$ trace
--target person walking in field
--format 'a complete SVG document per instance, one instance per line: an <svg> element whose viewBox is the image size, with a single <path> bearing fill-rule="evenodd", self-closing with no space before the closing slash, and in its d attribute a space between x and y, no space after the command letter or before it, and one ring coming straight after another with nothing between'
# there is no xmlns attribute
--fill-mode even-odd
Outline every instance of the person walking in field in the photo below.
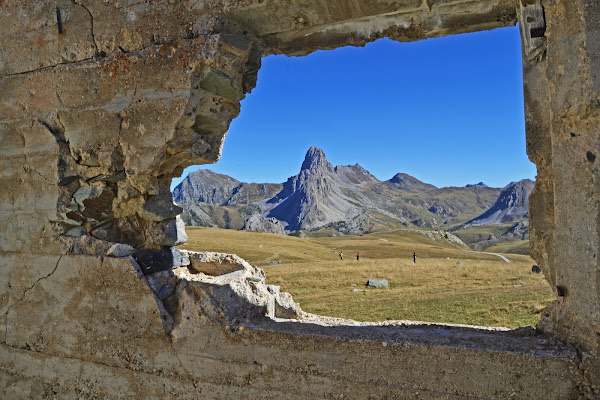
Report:
<svg viewBox="0 0 600 400"><path fill-rule="evenodd" d="M413 252L413 262L416 263L417 259L417 257L416 252Z"/></svg>
<svg viewBox="0 0 600 400"><path fill-rule="evenodd" d="M357 253L356 258L357 261L359 261L360 255L361 254Z"/></svg>
<svg viewBox="0 0 600 400"><path fill-rule="evenodd" d="M343 252L341 252L339 253L340 259L342 262L343 260Z"/></svg>

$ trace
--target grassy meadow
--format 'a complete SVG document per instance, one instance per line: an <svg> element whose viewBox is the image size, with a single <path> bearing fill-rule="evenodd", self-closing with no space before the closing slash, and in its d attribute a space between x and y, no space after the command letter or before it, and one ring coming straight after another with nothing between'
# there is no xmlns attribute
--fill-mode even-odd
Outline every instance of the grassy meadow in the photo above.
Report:
<svg viewBox="0 0 600 400"><path fill-rule="evenodd" d="M265 270L268 283L282 286L282 290L291 293L305 312L364 321L401 320L399 319L487 326L517 327L536 324L542 309L555 297L543 276L531 273L532 260L528 255L504 254L513 262L507 263L495 256L466 252L450 245L445 241L434 241L420 234L406 230L357 236L299 238L272 234L208 228L188 228L188 242L180 247L189 250L234 253ZM365 287L366 280L373 278L388 279L389 289L374 289ZM418 254L416 265L412 260L413 251ZM339 251L344 252L344 262L339 259ZM356 260L356 252L360 252L360 261Z"/></svg>

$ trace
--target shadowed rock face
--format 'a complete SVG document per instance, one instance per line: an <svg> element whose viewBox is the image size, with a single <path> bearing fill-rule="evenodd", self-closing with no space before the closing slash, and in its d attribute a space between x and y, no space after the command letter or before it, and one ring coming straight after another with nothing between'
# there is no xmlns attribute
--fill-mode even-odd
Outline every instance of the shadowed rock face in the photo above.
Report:
<svg viewBox="0 0 600 400"><path fill-rule="evenodd" d="M494 224L508 223L526 218L529 212L529 197L534 187L534 182L528 179L525 179L508 185L503 189L494 205L487 211L476 218L467 222L467 226L487 225Z"/></svg>
<svg viewBox="0 0 600 400"><path fill-rule="evenodd" d="M173 195L174 201L182 204L194 201L212 204L220 205L226 202L231 196L235 188L240 185L239 181L231 177L208 170L199 170L190 173L173 191Z"/></svg>
<svg viewBox="0 0 600 400"><path fill-rule="evenodd" d="M227 175L216 173L210 170L201 170L190 173L181 183L174 188L173 193L173 197L174 201L180 204L204 203L219 206L248 204L258 200L271 197L281 190L282 184L258 183L243 183Z"/></svg>

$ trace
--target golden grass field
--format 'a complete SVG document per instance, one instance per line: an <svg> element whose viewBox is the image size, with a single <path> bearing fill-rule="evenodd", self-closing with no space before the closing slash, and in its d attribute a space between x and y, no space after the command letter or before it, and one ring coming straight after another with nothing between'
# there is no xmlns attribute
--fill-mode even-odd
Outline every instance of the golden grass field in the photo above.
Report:
<svg viewBox="0 0 600 400"><path fill-rule="evenodd" d="M536 324L542 309L553 300L554 296L543 276L531 273L533 261L529 256L505 254L512 262L508 264L495 256L463 251L451 246L445 241L435 242L420 234L406 230L357 236L303 238L242 231L187 227L188 242L180 247L189 250L234 253L265 270L268 283L281 286L282 291L290 292L304 311L329 316L354 319L359 321L408 320L489 326L517 327ZM374 289L365 287L366 281L372 278L388 279L389 288ZM417 264L412 261L413 250L418 256ZM339 259L339 250L344 252L344 262ZM360 252L360 261L356 261L356 252Z"/></svg>

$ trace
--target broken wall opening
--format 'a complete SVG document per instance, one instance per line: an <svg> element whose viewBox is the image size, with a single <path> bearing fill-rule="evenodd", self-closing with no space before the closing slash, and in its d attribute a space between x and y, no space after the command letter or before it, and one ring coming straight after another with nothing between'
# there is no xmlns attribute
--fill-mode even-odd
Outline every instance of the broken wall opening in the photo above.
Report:
<svg viewBox="0 0 600 400"><path fill-rule="evenodd" d="M254 215L280 218L288 233L305 236L351 235L398 229L433 230L432 242L452 247L445 253L429 255L430 249L418 246L397 251L397 256L411 262L413 250L438 273L452 267L459 280L452 286L473 285L463 298L426 300L434 304L435 312L414 310L411 305L423 294L410 292L405 288L428 286L413 274L395 275L400 265L387 272L377 271L376 259L382 267L390 261L390 249L365 243L331 243L325 252L306 246L297 255L268 241L267 237L255 238L255 250L247 250L247 244L217 232L215 241L198 231L188 231L192 237L185 249L234 253L267 270L267 279L293 294L304 310L325 315L363 320L406 319L477 325L512 326L535 325L543 308L555 298L542 277L531 277L532 260L516 257L522 272L514 264L504 266L498 257L456 253L453 240L464 231L449 232L491 207L501 189L467 187L465 196L477 197L474 214L467 218L458 203L465 201L457 188L436 191L425 202L412 190L392 180L375 188L370 166L374 158L394 165L382 181L399 172L423 171L416 176L439 175L463 162L472 173L451 171L437 178L436 183L460 173L463 183L490 182L486 172L515 163L530 164L525 155L520 36L516 27L497 31L441 38L415 44L402 44L381 39L364 47L309 54L306 58L264 58L256 89L242 101L242 113L232 123L220 161L212 169L223 174L237 165L250 167L227 176L198 175L175 190L175 201L184 208L183 218L188 224L241 230ZM369 200L371 214L359 214L360 223L341 221L314 223L297 231L292 217L276 212L283 207L291 214L305 213L299 203L297 212L279 204L292 194L285 189L288 176L298 174L297 167L308 147L316 144L325 149L325 153L359 166L341 167L330 173L326 167L312 174L321 174L331 187L328 193L310 194L308 181L300 195L327 203L334 194L351 207ZM300 271L325 284L317 268L301 266L310 261L326 270L341 267L335 262L341 250L348 260L361 253L361 273L330 280L328 290L339 292L339 306L330 311L310 288L310 279L298 279ZM373 277L388 278L398 304L361 313L353 303L365 301L358 294L365 294L364 282ZM408 196L408 202L389 209L374 203L368 194L377 192L386 198ZM258 162L276 170L280 179L264 179L254 171ZM504 293L479 288L494 275ZM501 185L528 177L508 170ZM495 274L494 259L509 270L503 281ZM528 249L527 220L517 235ZM505 318L519 308L515 303L524 305L517 323ZM350 194L358 185L366 189L367 197ZM512 235L517 222L501 227ZM488 239L496 229L484 235L488 247L497 242ZM434 297L437 285L430 281L431 293L421 290ZM461 311L471 303L477 312ZM371 145L361 146L367 136ZM429 192L429 185L416 181ZM398 243L395 237L385 244ZM276 272L279 268L296 272ZM480 257L483 265L474 265ZM373 299L374 304L386 303Z"/></svg>
<svg viewBox="0 0 600 400"><path fill-rule="evenodd" d="M598 211L597 128L597 7L583 0L531 1L494 0L464 1L376 0L369 2L341 0L302 2L284 0L204 2L65 2L51 3L4 2L0 5L3 51L0 55L0 69L3 100L0 105L3 176L0 206L7 225L0 236L3 320L4 341L0 348L5 398L32 398L75 390L100 397L108 391L150 397L167 386L182 397L206 389L202 394L276 396L297 386L298 376L306 384L296 398L365 395L388 397L434 396L491 398L530 397L563 398L597 397L598 363L597 220ZM544 37L525 28L522 40L535 39L524 49L528 152L539 168L539 179L531 202L534 254L559 297L538 327L547 334L529 331L501 333L474 329L416 326L341 326L330 320L304 324L261 319L260 312L242 324L218 310L231 291L216 291L216 296L188 297L179 309L194 310L195 301L203 298L206 313L182 314L180 326L198 329L170 346L155 319L157 311L145 285L133 277L127 260L104 257L106 242L87 235L62 237L73 194L97 176L125 174L118 182L112 211L120 218L141 218L139 209L152 197L169 199L168 182L176 169L195 157L215 160L229 115L235 114L236 102L226 98L243 88L244 76L252 78L244 43L252 42L261 54L304 54L314 50L368 42L382 35L406 41L509 25L532 8L547 22ZM189 100L200 85L214 96L198 121ZM62 34L56 26L56 5L61 10ZM577 351L548 338L552 335L577 347ZM80 226L97 228L92 214ZM200 137L185 130L189 125L203 132ZM174 142L174 127L185 140ZM69 190L70 178L79 182ZM166 163L180 156L181 163ZM209 126L222 126L210 134ZM112 181L104 185L113 192Z"/></svg>

